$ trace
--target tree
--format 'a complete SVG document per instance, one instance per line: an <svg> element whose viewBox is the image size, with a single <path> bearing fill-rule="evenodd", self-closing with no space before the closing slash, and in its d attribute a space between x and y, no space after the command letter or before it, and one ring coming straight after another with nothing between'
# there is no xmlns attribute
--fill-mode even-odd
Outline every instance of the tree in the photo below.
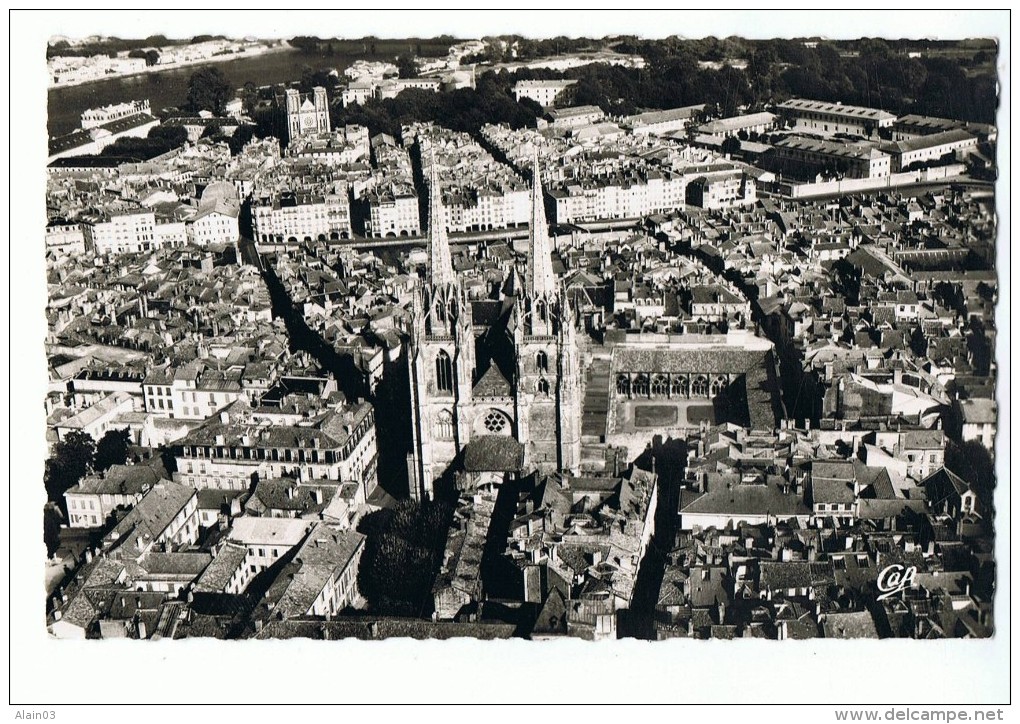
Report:
<svg viewBox="0 0 1020 724"><path fill-rule="evenodd" d="M914 354L921 358L926 357L928 343L926 338L920 325L917 325L912 331L909 341L910 347Z"/></svg>
<svg viewBox="0 0 1020 724"><path fill-rule="evenodd" d="M414 78L418 76L419 69L415 58L410 55L401 55L395 60L400 78Z"/></svg>
<svg viewBox="0 0 1020 724"><path fill-rule="evenodd" d="M721 149L724 154L729 155L737 153L741 150L741 142L739 138L733 136L729 136L722 142Z"/></svg>
<svg viewBox="0 0 1020 724"><path fill-rule="evenodd" d="M160 55L157 50L151 49L147 51L140 49L136 49L128 52L128 57L133 58L141 58L146 60L146 66L152 66L158 63Z"/></svg>
<svg viewBox="0 0 1020 724"><path fill-rule="evenodd" d="M186 107L193 112L205 110L217 115L223 115L226 103L231 99L233 92L229 82L224 75L222 70L215 66L206 66L198 69L190 76Z"/></svg>
<svg viewBox="0 0 1020 724"><path fill-rule="evenodd" d="M253 114L258 104L258 89L255 83L249 80L244 83L241 94L242 102L242 107L245 113L250 116Z"/></svg>
<svg viewBox="0 0 1020 724"><path fill-rule="evenodd" d="M94 467L98 471L103 471L114 465L120 465L125 463L128 457L128 450L130 442L130 432L128 428L117 430L110 430L101 438L96 447Z"/></svg>
<svg viewBox="0 0 1020 724"><path fill-rule="evenodd" d="M128 137L120 138L102 150L99 155L106 157L116 157L120 156L133 157L145 160L161 155L184 145L188 139L187 131L181 126L164 126L160 125L151 129L147 137L143 139Z"/></svg>
<svg viewBox="0 0 1020 724"><path fill-rule="evenodd" d="M64 493L79 482L92 466L95 452L95 441L89 434L79 431L71 431L62 441L55 443L53 456L46 461L45 476L45 486L49 500L63 506L64 502Z"/></svg>
<svg viewBox="0 0 1020 724"><path fill-rule="evenodd" d="M364 517L358 529L367 536L366 547L359 569L359 588L375 612L387 615L422 616L431 604L431 589L441 561L453 509L445 503L435 502L416 503L405 499L392 510L382 510Z"/></svg>
<svg viewBox="0 0 1020 724"><path fill-rule="evenodd" d="M992 511L994 506L995 472L994 463L989 452L980 442L973 440L961 443L950 439L947 443L945 454L945 467L952 471L974 486L979 500L988 512Z"/></svg>
<svg viewBox="0 0 1020 724"><path fill-rule="evenodd" d="M51 502L47 502L44 507L43 535L48 557L52 558L59 548L60 540L60 529L64 518L59 507Z"/></svg>

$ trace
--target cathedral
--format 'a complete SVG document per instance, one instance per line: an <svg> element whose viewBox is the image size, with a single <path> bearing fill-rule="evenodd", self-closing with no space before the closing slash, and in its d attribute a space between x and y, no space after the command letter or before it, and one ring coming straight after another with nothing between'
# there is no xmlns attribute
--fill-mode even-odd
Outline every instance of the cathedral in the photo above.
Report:
<svg viewBox="0 0 1020 724"><path fill-rule="evenodd" d="M443 222L442 195L433 162L429 206L428 269L413 298L409 354L413 447L408 463L411 495L416 498L433 498L434 482L454 466L471 443L500 445L500 438L513 438L523 451L523 470L578 472L581 454L581 364L574 315L565 290L555 277L537 161L534 166L530 234L524 280L515 268L503 286L502 299L469 301L453 269L447 231Z"/></svg>
<svg viewBox="0 0 1020 724"><path fill-rule="evenodd" d="M328 133L330 129L329 108L326 90L321 87L315 87L311 95L303 98L296 89L287 89L285 96L285 111L288 143L302 135L311 134Z"/></svg>

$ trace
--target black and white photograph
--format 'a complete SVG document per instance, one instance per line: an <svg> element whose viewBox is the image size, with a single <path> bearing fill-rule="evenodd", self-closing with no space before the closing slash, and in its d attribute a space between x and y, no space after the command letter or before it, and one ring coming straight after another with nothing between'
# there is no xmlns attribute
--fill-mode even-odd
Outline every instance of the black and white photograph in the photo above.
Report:
<svg viewBox="0 0 1020 724"><path fill-rule="evenodd" d="M11 434L11 591L24 595L9 624L46 654L17 718L58 718L48 703L131 703L618 702L831 704L783 720L1003 721L1009 698L1009 11L684 12L562 11L195 11L14 12L12 68L40 105L11 137ZM274 668L307 667L329 689L251 692ZM220 689L160 691L164 675L213 680L228 668L240 683ZM115 682L124 675L155 687L151 696ZM364 688L344 685L346 675L371 679ZM95 680L63 691L63 678ZM659 688L639 684L648 666Z"/></svg>

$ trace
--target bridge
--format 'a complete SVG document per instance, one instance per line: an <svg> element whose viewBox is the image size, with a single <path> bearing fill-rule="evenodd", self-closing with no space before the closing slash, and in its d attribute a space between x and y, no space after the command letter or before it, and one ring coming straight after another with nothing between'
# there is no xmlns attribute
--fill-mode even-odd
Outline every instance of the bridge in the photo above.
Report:
<svg viewBox="0 0 1020 724"><path fill-rule="evenodd" d="M427 235L376 238L356 237L352 239L326 240L311 243L323 243L330 247L344 247L362 250L368 250L392 247L424 247L427 243ZM448 238L451 246L464 245L490 241L502 241L509 244L515 241L525 240L529 237L530 227L522 227L465 232L450 232ZM581 231L591 233L596 232L633 229L640 227L642 218L626 218L624 219L604 219L568 225ZM300 242L257 242L259 251L264 252L292 249L310 241Z"/></svg>

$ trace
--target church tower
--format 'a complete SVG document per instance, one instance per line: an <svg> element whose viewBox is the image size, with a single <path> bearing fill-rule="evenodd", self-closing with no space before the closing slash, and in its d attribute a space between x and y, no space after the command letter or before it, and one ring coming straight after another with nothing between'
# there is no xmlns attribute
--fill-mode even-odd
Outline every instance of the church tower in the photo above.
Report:
<svg viewBox="0 0 1020 724"><path fill-rule="evenodd" d="M287 89L285 93L285 108L288 142L292 141L302 135L309 134L329 133L330 126L328 98L325 88L317 86L313 90L311 96L302 98L301 94L295 89Z"/></svg>
<svg viewBox="0 0 1020 724"><path fill-rule="evenodd" d="M519 440L525 443L525 465L549 472L560 470L577 471L580 460L580 368L573 314L564 289L558 284L552 268L552 254L537 157L534 161L531 220L524 287L517 299L513 327L517 364L515 386Z"/></svg>
<svg viewBox="0 0 1020 724"><path fill-rule="evenodd" d="M442 203L442 193L436 164L432 158L430 180L428 252L428 266L424 280L420 280L412 301L412 327L408 358L410 367L413 443L409 474L411 494L414 498L432 498L434 481L444 472L470 438L472 391L475 373L475 342L470 307L462 286L453 269Z"/></svg>

